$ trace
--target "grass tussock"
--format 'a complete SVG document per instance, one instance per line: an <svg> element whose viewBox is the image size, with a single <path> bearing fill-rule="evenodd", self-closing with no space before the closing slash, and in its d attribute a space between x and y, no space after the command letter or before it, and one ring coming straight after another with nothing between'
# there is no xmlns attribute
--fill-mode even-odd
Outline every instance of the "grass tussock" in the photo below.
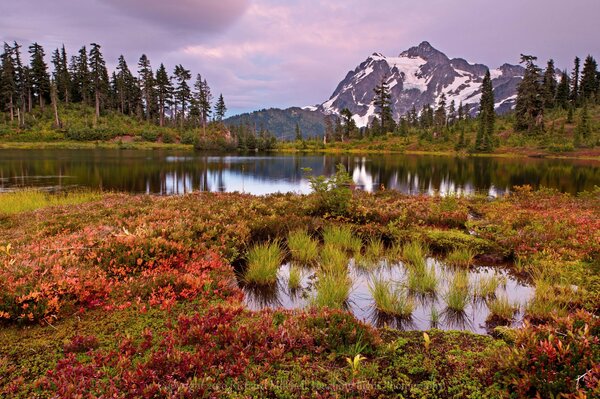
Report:
<svg viewBox="0 0 600 399"><path fill-rule="evenodd" d="M74 205L101 199L101 193L90 191L78 191L55 193L49 193L38 190L30 189L12 192L4 193L0 193L0 214L13 214L40 209L51 206L70 205Z"/></svg>
<svg viewBox="0 0 600 399"><path fill-rule="evenodd" d="M568 312L569 304L575 296L575 293L571 287L561 286L553 284L545 280L534 280L535 288L535 292L534 296L527 305L526 312L529 318L539 321L544 321L549 320L553 317L560 317L565 316Z"/></svg>
<svg viewBox="0 0 600 399"><path fill-rule="evenodd" d="M313 306L320 308L325 308L340 309L344 308L346 302L349 296L351 288L351 281L347 274L333 274L320 272L318 276L316 296L313 299Z"/></svg>
<svg viewBox="0 0 600 399"><path fill-rule="evenodd" d="M432 267L424 267L422 270L418 269L408 269L408 277L407 282L409 290L413 293L423 295L428 295L435 294L437 289L439 280L436 274L435 267L431 266Z"/></svg>
<svg viewBox="0 0 600 399"><path fill-rule="evenodd" d="M473 293L475 297L485 299L494 297L498 288L501 284L501 280L495 276L484 276L479 278L475 284L474 291Z"/></svg>
<svg viewBox="0 0 600 399"><path fill-rule="evenodd" d="M326 226L323 231L323 239L326 246L333 246L350 253L355 254L359 254L362 248L362 241L353 235L352 230L350 226Z"/></svg>
<svg viewBox="0 0 600 399"><path fill-rule="evenodd" d="M411 315L414 309L414 302L401 290L396 288L388 281L378 278L373 278L369 286L369 289L374 300L376 309L380 312L388 316L407 318Z"/></svg>
<svg viewBox="0 0 600 399"><path fill-rule="evenodd" d="M366 246L364 255L367 259L372 260L377 260L383 257L385 249L382 240L378 238L373 238L369 240Z"/></svg>
<svg viewBox="0 0 600 399"><path fill-rule="evenodd" d="M409 264L409 265L417 270L424 270L426 267L426 257L428 252L427 248L420 243L415 241L413 241L404 245L402 252L402 259Z"/></svg>
<svg viewBox="0 0 600 399"><path fill-rule="evenodd" d="M445 261L448 265L459 267L468 267L472 265L474 257L475 257L475 253L472 249L468 248L456 248L447 254Z"/></svg>
<svg viewBox="0 0 600 399"><path fill-rule="evenodd" d="M469 274L460 272L455 274L450 284L445 298L448 309L457 312L463 312L468 304L470 297L470 291L468 275Z"/></svg>
<svg viewBox="0 0 600 399"><path fill-rule="evenodd" d="M305 265L307 265L315 262L319 255L319 243L311 237L305 230L296 230L288 234L287 241L288 246L292 259L293 259Z"/></svg>
<svg viewBox="0 0 600 399"><path fill-rule="evenodd" d="M512 320L514 315L517 310L517 307L509 302L509 299L505 296L500 296L488 302L488 308L490 313L487 319L488 321L492 321L504 324L508 323Z"/></svg>
<svg viewBox="0 0 600 399"><path fill-rule="evenodd" d="M283 261L283 252L278 241L273 242L254 245L248 252L247 257L247 269L245 275L245 280L247 284L266 285L276 284L277 280L277 273L280 266Z"/></svg>
<svg viewBox="0 0 600 399"><path fill-rule="evenodd" d="M301 286L301 282L302 272L300 268L295 265L291 265L289 269L289 271L288 288L293 291L298 290Z"/></svg>
<svg viewBox="0 0 600 399"><path fill-rule="evenodd" d="M348 267L348 258L345 252L333 245L327 244L322 249L320 263L320 268L322 272L329 274L346 275Z"/></svg>

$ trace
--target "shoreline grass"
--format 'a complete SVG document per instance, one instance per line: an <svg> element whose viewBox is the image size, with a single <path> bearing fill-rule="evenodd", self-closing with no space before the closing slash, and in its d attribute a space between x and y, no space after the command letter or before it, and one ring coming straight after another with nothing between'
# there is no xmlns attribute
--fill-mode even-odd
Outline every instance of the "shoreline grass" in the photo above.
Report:
<svg viewBox="0 0 600 399"><path fill-rule="evenodd" d="M331 225L323 228L323 238L325 246L330 245L338 248L344 251L354 254L360 254L362 247L362 242L359 238L354 236L351 227L346 225L339 226Z"/></svg>
<svg viewBox="0 0 600 399"><path fill-rule="evenodd" d="M248 252L246 257L247 261L247 268L244 277L246 283L258 285L271 285L277 283L277 273L284 257L280 245L278 241L273 241L275 242L258 244L252 247Z"/></svg>
<svg viewBox="0 0 600 399"><path fill-rule="evenodd" d="M25 189L12 192L0 193L0 214L14 214L31 211L53 206L76 205L97 200L101 198L102 194L98 192L82 190L70 191L55 193L50 193L34 189Z"/></svg>
<svg viewBox="0 0 600 399"><path fill-rule="evenodd" d="M426 257L429 250L419 242L413 241L404 245L402 249L402 259L406 262L411 266L418 271L423 272L426 267Z"/></svg>
<svg viewBox="0 0 600 399"><path fill-rule="evenodd" d="M445 263L451 266L462 267L468 267L472 265L475 255L474 251L471 248L457 248L448 253L445 259Z"/></svg>
<svg viewBox="0 0 600 399"><path fill-rule="evenodd" d="M408 275L407 284L410 292L421 295L432 295L436 293L439 281L436 273L435 266L426 267L422 270L412 269L408 269Z"/></svg>
<svg viewBox="0 0 600 399"><path fill-rule="evenodd" d="M504 295L502 295L488 302L487 306L490 312L486 321L489 322L500 323L505 324L510 322L514 317L514 315L518 309L515 305L510 303L508 297Z"/></svg>

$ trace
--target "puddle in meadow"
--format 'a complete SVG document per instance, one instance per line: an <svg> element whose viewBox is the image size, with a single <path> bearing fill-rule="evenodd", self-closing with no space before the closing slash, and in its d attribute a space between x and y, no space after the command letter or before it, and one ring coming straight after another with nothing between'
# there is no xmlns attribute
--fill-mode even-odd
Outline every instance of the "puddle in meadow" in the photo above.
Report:
<svg viewBox="0 0 600 399"><path fill-rule="evenodd" d="M490 299L477 298L473 292L481 279L496 277L500 283L495 292L496 297L507 297L510 303L518 307L511 325L518 326L522 323L525 306L534 294L534 288L526 283L519 280L502 268L489 266L473 266L468 271L470 291L468 303L462 312L450 311L446 303L446 298L452 278L459 269L447 266L441 262L429 257L427 261L429 267L434 267L439 282L435 295L410 295L414 304L414 309L410 318L400 319L386 316L377 311L369 288L373 278L382 279L397 287L408 287L408 269L401 261L390 262L382 260L368 270L356 265L354 260L350 260L348 270L353 285L345 307L358 319L379 327L386 325L395 328L407 330L427 330L434 327L445 330L464 330L482 334L487 333L492 326L485 323L490 312L487 304ZM316 268L302 268L301 287L292 291L288 286L290 263L286 263L279 268L277 285L265 288L251 288L240 284L245 294L245 302L247 307L253 310L268 308L300 309L309 306L316 293ZM432 316L432 312L440 317Z"/></svg>

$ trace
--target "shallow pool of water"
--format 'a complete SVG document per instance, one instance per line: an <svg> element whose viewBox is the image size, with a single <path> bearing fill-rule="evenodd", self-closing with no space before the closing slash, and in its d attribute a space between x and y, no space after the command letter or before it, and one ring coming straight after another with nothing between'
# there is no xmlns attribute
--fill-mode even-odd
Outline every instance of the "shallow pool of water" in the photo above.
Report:
<svg viewBox="0 0 600 399"><path fill-rule="evenodd" d="M438 287L435 295L411 295L414 303L414 310L410 318L400 319L386 317L377 311L369 287L373 278L377 278L385 280L400 288L407 288L408 268L401 262L379 261L367 271L353 260L349 261L349 275L352 281L352 289L345 307L358 319L378 327L386 326L406 330L427 330L431 328L437 328L445 330L462 330L483 334L488 333L493 326L485 323L490 312L486 303L492 298L484 299L473 294L480 279L495 276L501 282L495 292L497 297L504 296L518 308L512 323L513 327L523 323L524 308L533 295L535 288L499 267L478 265L471 267L468 272L470 288L469 301L463 312L457 312L449 310L446 303L446 296L451 280L458 269L447 266L441 262L432 258L427 259L428 266L435 268L438 279ZM317 278L315 269L302 268L301 288L291 291L288 286L290 263L286 263L279 269L277 285L269 288L255 288L244 286L240 279L240 284L245 294L245 302L248 308L255 310L267 308L302 309L309 306L316 293ZM432 316L432 312L439 314L438 318Z"/></svg>

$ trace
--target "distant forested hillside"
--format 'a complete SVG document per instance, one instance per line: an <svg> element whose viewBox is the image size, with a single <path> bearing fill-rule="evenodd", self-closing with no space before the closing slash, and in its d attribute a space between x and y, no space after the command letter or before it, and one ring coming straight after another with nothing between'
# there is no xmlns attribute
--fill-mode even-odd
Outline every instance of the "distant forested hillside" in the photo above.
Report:
<svg viewBox="0 0 600 399"><path fill-rule="evenodd" d="M265 109L249 113L242 114L231 117L224 120L225 124L231 127L236 127L240 125L246 125L258 132L262 130L267 130L281 140L294 140L297 136L297 130L298 128L303 138L311 138L317 136L322 137L325 131L325 115L319 111L314 111L297 107L285 109Z"/></svg>

